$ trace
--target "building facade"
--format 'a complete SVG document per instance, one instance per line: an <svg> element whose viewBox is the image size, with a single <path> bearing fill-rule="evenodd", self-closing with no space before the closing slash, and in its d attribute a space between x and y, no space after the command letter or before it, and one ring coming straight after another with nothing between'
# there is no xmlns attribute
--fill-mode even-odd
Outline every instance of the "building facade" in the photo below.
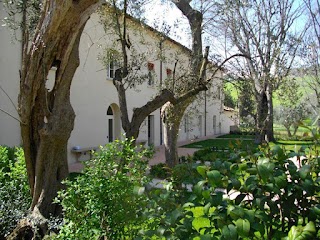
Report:
<svg viewBox="0 0 320 240"><path fill-rule="evenodd" d="M112 80L117 68L117 59L105 60L105 56L118 50L116 35L102 23L98 14L94 14L89 20L82 35L80 45L80 65L75 74L71 89L71 102L76 114L74 129L68 143L68 158L70 163L89 158L87 153L73 150L78 149L90 149L111 142L116 139L122 138L123 132L120 119L121 115L117 92ZM128 36L132 45L130 51L130 63L140 68L133 69L132 78L139 80L128 83L127 96L127 103L130 117L134 108L140 107L155 96L160 89L172 83L173 72L177 72L174 77L183 79L184 70L187 66L190 52L183 46L171 39L165 38L152 28L131 19L128 30ZM0 144L12 146L21 144L18 114L16 109L19 90L19 70L21 66L21 43L17 41L12 42L9 30L2 26L0 32L1 49L0 54ZM221 81L217 77L208 91L200 93L198 98L188 109L181 124L179 135L179 141L230 132L230 122L223 110L223 95L221 91ZM149 115L141 126L138 141L151 145L160 146L163 142L160 108ZM53 67L48 76L47 84L48 92L53 87L55 70ZM1 16L5 15L5 10L1 9ZM139 74L138 78L133 74Z"/></svg>

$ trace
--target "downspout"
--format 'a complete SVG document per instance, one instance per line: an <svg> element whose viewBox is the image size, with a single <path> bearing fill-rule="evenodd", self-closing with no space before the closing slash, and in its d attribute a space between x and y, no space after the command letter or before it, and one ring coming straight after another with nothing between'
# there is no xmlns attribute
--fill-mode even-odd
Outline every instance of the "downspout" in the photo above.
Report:
<svg viewBox="0 0 320 240"><path fill-rule="evenodd" d="M160 89L162 89L163 74L162 65L163 65L162 58L162 44L164 40L165 39L161 39L159 44L160 50ZM161 116L162 112L161 111L162 108L159 109L160 113L160 118L159 116L160 120L160 145L164 144L163 143L163 124Z"/></svg>
<svg viewBox="0 0 320 240"><path fill-rule="evenodd" d="M204 99L204 136L207 136L207 90L203 93L205 94Z"/></svg>

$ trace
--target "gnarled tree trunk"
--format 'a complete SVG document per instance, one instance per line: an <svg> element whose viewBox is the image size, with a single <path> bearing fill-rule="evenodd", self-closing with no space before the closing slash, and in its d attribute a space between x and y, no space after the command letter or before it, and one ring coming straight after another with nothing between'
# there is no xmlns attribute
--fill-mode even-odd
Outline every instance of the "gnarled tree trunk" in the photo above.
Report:
<svg viewBox="0 0 320 240"><path fill-rule="evenodd" d="M161 113L162 111L162 117L164 130L163 134L164 138L165 152L166 164L171 168L172 168L177 164L179 163L178 153L177 148L178 148L177 143L179 132L180 123L184 113L184 111L179 113L173 114L178 107L170 103L168 103L163 106Z"/></svg>
<svg viewBox="0 0 320 240"><path fill-rule="evenodd" d="M270 142L274 141L273 122L273 110L272 93L269 89L271 88L269 87L265 87L266 90L260 92L260 93L256 92L255 97L256 97L257 105L257 114L256 129L256 133L255 142L257 143Z"/></svg>
<svg viewBox="0 0 320 240"><path fill-rule="evenodd" d="M141 125L146 118L153 112L164 105L168 101L175 103L175 99L173 93L166 89L161 90L154 98L149 101L144 105L138 108L134 108L132 117L130 122L129 118L127 105L126 92L121 79L118 80L114 80L113 82L117 90L121 114L121 118L122 126L126 134L126 138L131 139L133 138L133 143L135 143L135 140L138 138Z"/></svg>
<svg viewBox="0 0 320 240"><path fill-rule="evenodd" d="M163 107L162 114L162 119L164 123L164 138L166 162L168 166L173 167L178 163L177 143L180 124L186 109L193 101L198 93L207 89L205 79L204 79L206 68L208 61L207 57L209 49L207 47L205 57L202 53L202 25L203 17L202 13L194 9L190 5L190 1L184 0L177 1L173 0L172 1L187 18L191 29L192 37L192 49L190 59L190 64L188 68L188 77L184 83L186 85L182 88L185 90L176 94L177 101L175 105L168 103Z"/></svg>
<svg viewBox="0 0 320 240"><path fill-rule="evenodd" d="M62 187L61 180L65 178L68 174L67 151L67 143L74 125L75 114L70 103L70 87L75 72L79 64L79 56L78 52L80 37L87 20L100 4L99 0L84 0L80 1L70 0L46 0L34 38L29 49L27 38L24 45L23 64L21 74L19 101L19 113L21 121L21 132L29 182L32 196L31 213L32 219L38 218L43 219L60 213L60 208L51 202ZM46 89L47 74L52 67L56 68L55 82L52 91ZM26 221L25 225L31 223Z"/></svg>

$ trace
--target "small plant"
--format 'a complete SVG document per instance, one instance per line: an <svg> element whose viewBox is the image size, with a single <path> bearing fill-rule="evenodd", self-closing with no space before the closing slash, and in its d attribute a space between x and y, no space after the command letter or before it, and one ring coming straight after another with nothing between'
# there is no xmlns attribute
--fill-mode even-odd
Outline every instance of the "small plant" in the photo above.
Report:
<svg viewBox="0 0 320 240"><path fill-rule="evenodd" d="M303 161L299 161L302 148L300 153L286 152L279 146L270 147L266 145L252 154L240 149L235 149L225 158L214 161L209 165L195 165L198 174L197 181L193 184L192 192L188 194L172 189L166 193L162 192L162 196L170 196L172 201L176 203L176 208L162 215L162 220L158 220L158 231L154 230L153 234L166 239L191 239L196 236L202 239L291 239L315 239L320 236L320 207L319 203L320 193L319 168L320 162L319 157L311 156ZM297 157L299 166L292 162L291 157ZM178 167L176 172L187 172L182 167ZM195 228L195 222L203 222ZM199 215L194 214L200 211Z"/></svg>
<svg viewBox="0 0 320 240"><path fill-rule="evenodd" d="M4 146L0 146L0 215L0 239L6 237L13 229L17 224L18 220L24 217L31 203L31 199L27 176L23 151L21 148L9 148Z"/></svg>
<svg viewBox="0 0 320 240"><path fill-rule="evenodd" d="M151 166L150 173L151 176L157 178L161 179L165 179L169 177L171 175L171 171L169 167L164 163L161 163Z"/></svg>
<svg viewBox="0 0 320 240"><path fill-rule="evenodd" d="M64 215L64 222L56 239L100 239L104 237L108 239L133 239L138 234L139 226L143 224L142 214L147 202L147 198L144 192L144 186L151 180L146 176L147 164L150 156L150 151L146 149L139 151L132 146L132 141L126 140L124 141L116 141L101 148L100 151L94 154L94 158L88 163L83 173L72 180L68 180L65 182L67 189L59 193L57 201L62 204Z"/></svg>

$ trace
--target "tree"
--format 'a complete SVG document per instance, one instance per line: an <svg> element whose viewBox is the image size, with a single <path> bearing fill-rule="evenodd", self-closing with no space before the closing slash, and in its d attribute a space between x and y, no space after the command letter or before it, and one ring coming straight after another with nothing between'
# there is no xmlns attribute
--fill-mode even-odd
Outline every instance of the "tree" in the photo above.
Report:
<svg viewBox="0 0 320 240"><path fill-rule="evenodd" d="M310 113L310 111L307 106L303 103L300 103L295 105L289 106L281 106L279 107L279 111L276 117L281 124L286 128L288 136L289 137L295 136L300 125L301 125L302 121L306 119ZM293 133L291 130L293 127Z"/></svg>
<svg viewBox="0 0 320 240"><path fill-rule="evenodd" d="M30 41L28 28L23 28L23 50L19 100L19 113L21 124L21 133L29 183L32 197L31 212L29 219L21 223L11 237L22 238L27 234L35 235L32 229L33 224L40 228L40 235L46 231L43 220L51 215L58 215L61 207L52 203L58 191L63 187L61 181L68 175L67 152L67 142L73 128L75 115L70 102L70 86L75 72L79 64L79 58L78 49L80 37L84 27L89 17L103 2L98 0L84 0L80 1L62 0L48 0L42 2L42 9L32 41ZM51 91L46 90L46 80L49 71L52 67L56 67L55 84Z"/></svg>
<svg viewBox="0 0 320 240"><path fill-rule="evenodd" d="M254 95L251 88L250 82L245 80L246 81L238 81L239 91L239 115L243 126L245 126L251 130L253 130L256 123L257 118L256 117L256 108L254 99Z"/></svg>
<svg viewBox="0 0 320 240"><path fill-rule="evenodd" d="M311 89L314 93L316 97L317 101L315 108L320 106L320 71L320 24L319 20L320 14L320 0L304 0L305 6L306 6L309 19L310 28L308 29L308 33L304 41L304 46L302 54L302 57L304 61L303 70L303 74L306 81L307 87Z"/></svg>
<svg viewBox="0 0 320 240"><path fill-rule="evenodd" d="M112 7L106 6L101 12L102 22L107 32L110 31L117 36L118 40L115 44L115 49L108 49L104 57L103 58L106 65L110 64L110 62L116 62L119 64L119 68L115 71L115 75L113 79L113 83L117 90L121 114L122 127L126 134L126 138L130 139L134 139L133 144L138 137L140 128L140 127L144 120L153 112L169 101L173 102L175 101L173 93L167 89L163 89L154 97L144 105L138 108L133 108L133 114L130 121L128 111L126 93L128 89L135 88L142 83L148 81L148 75L144 73L141 66L146 65L146 56L142 53L138 53L135 48L136 42L131 42L128 30L128 21L133 19L127 13L129 7L134 8L135 11L140 8L143 3L132 2L125 0L120 10L118 1L114 0L112 2ZM144 23L139 23L137 18L135 23L139 25ZM148 43L144 42L145 46ZM110 26L114 26L111 29Z"/></svg>
<svg viewBox="0 0 320 240"><path fill-rule="evenodd" d="M243 54L249 56L245 60L237 63L239 71L237 75L253 83L252 86L255 98L257 119L256 124L256 141L258 142L274 140L273 131L273 102L272 100L274 91L285 81L293 62L303 35L304 31L298 32L294 32L293 26L296 21L301 15L301 7L295 5L293 0L278 1L272 0L246 1L230 1L226 0L217 4L220 15L218 15L219 26L222 31L220 33L226 36L229 42L230 50L232 45Z"/></svg>
<svg viewBox="0 0 320 240"><path fill-rule="evenodd" d="M226 106L232 108L236 108L237 106L236 100L235 99L232 95L232 93L230 89L225 86L224 87L224 106Z"/></svg>
<svg viewBox="0 0 320 240"><path fill-rule="evenodd" d="M173 90L177 101L173 104L167 102L162 108L162 117L164 124L164 141L165 147L166 163L171 167L178 164L177 141L180 124L186 110L195 99L200 92L208 90L214 79L219 79L216 75L222 68L223 65L231 59L237 57L244 57L244 54L234 54L226 58L219 64L209 63L209 46L207 46L203 52L202 38L203 32L203 22L204 14L211 5L211 1L208 1L208 6L204 3L205 7L201 4L200 10L191 6L191 1L185 0L175 1L177 0L171 0L187 19L191 30L191 46L189 64L183 77L176 79L174 74L172 81L173 81ZM197 2L193 5L197 6Z"/></svg>

